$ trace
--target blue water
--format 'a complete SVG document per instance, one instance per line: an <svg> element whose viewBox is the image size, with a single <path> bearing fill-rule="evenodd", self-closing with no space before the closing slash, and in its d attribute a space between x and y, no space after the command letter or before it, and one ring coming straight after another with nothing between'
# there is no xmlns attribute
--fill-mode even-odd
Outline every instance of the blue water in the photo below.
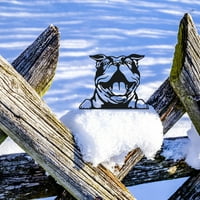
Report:
<svg viewBox="0 0 200 200"><path fill-rule="evenodd" d="M77 108L82 101L86 98L91 97L94 87L95 62L87 56L100 53L108 55L128 55L134 53L145 55L145 58L140 62L141 84L139 91L140 95L146 100L155 90L169 75L175 46L177 39L177 32L179 23L185 12L189 12L192 16L198 30L200 23L200 2L197 0L165 0L161 1L119 0L37 0L0 0L0 54L11 62L30 44L32 43L41 32L51 24L56 25L59 29L61 37L60 40L60 54L56 76L51 88L45 96L44 99L50 107L59 117L70 109ZM140 194L137 195L138 199L147 200L145 199L166 200L166 196L151 197L151 192L143 187L140 198ZM156 190L160 187L173 193L175 189L171 188L170 184L163 186L160 184L156 186ZM137 190L137 187L133 190Z"/></svg>

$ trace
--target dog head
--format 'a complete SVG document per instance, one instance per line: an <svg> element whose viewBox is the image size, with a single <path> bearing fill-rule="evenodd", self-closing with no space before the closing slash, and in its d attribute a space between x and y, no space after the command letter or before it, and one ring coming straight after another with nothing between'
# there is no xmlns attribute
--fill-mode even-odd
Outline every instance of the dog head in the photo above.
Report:
<svg viewBox="0 0 200 200"><path fill-rule="evenodd" d="M143 55L133 54L126 56L122 56L116 57L112 56L108 56L101 54L89 56L96 61L96 68L95 83L96 91L100 99L106 104L127 104L133 99L136 94L135 92L140 82L140 74L138 68L138 61L144 57Z"/></svg>

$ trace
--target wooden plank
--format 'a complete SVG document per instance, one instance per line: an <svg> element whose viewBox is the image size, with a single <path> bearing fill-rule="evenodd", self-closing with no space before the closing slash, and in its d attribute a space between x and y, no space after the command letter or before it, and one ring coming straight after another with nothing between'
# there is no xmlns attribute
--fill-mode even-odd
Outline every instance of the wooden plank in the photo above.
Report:
<svg viewBox="0 0 200 200"><path fill-rule="evenodd" d="M49 88L55 75L57 63L58 62L59 50L59 43L60 35L57 27L53 25L50 25L47 29L42 32L35 41L22 52L19 57L18 57L12 62L12 66L16 69L17 72L21 74L24 78L36 91L40 96L43 96Z"/></svg>
<svg viewBox="0 0 200 200"><path fill-rule="evenodd" d="M40 96L43 96L50 86L52 82L53 78L55 74L58 58L59 50L59 40L60 36L57 27L50 25L47 29L42 32L38 38L26 49L22 52L20 56L14 60L12 64L13 66L26 80L37 92ZM4 132L0 131L0 145L7 137L7 136Z"/></svg>
<svg viewBox="0 0 200 200"><path fill-rule="evenodd" d="M185 109L178 97L171 86L168 78L151 96L148 100L147 103L153 107L160 117L163 127L163 134L167 133L167 132L183 115L185 113ZM142 159L144 155L143 153L140 149L136 149L134 150L128 154L124 164L119 170L116 174L116 176L120 179L118 180L123 180L123 179L135 165L138 162Z"/></svg>
<svg viewBox="0 0 200 200"><path fill-rule="evenodd" d="M0 130L0 145L4 142L7 137L7 136L4 132Z"/></svg>
<svg viewBox="0 0 200 200"><path fill-rule="evenodd" d="M58 195L57 199L74 199L64 188L60 186L49 176L45 173L44 169L39 166L32 158L25 153L19 154L4 155L0 156L0 170L1 174L0 191L0 199L9 199L13 198L20 199L29 199L47 197ZM167 138L164 140L164 144L160 152L157 153L155 160L148 160L144 158L139 162L135 166L122 181L127 186L131 186L151 182L174 179L183 177L187 177L192 175L197 172L197 171L188 166L183 160L174 161L173 159L165 159L162 155L164 151L168 150L173 148L175 154L182 151L182 146L176 144L181 144L185 145L188 141L188 138L184 137L178 138Z"/></svg>
<svg viewBox="0 0 200 200"><path fill-rule="evenodd" d="M179 41L176 47L172 69L170 77L166 79L162 85L154 92L148 100L147 103L153 106L156 111L159 115L163 125L163 133L165 134L182 116L185 112L187 107L187 112L192 120L199 133L200 133L200 81L199 83L200 77L200 57L199 53L200 45L200 40L194 24L190 15L186 14L183 18L180 23L180 27L178 37ZM134 162L129 161L130 157L126 162L123 167L119 172L119 178L122 179L120 174L124 175L128 174L129 169L131 169L143 155L142 155L141 151L135 151L134 149L134 153L132 152ZM175 93L180 91L182 92L178 95Z"/></svg>
<svg viewBox="0 0 200 200"><path fill-rule="evenodd" d="M64 191L61 191L63 192L59 194L55 199L56 200L76 200L71 196L70 195L65 189ZM100 198L95 198L95 200L103 200Z"/></svg>
<svg viewBox="0 0 200 200"><path fill-rule="evenodd" d="M200 172L196 172L173 194L168 200L196 200L200 199Z"/></svg>
<svg viewBox="0 0 200 200"><path fill-rule="evenodd" d="M180 155L180 154L189 141L190 140L186 137L180 137L176 138L165 138L164 141L161 151L156 154L155 160L148 160L144 157L141 161L137 163L123 180L122 182L127 186L131 186L146 183L165 180L169 180L183 177L187 177L191 175L196 172L196 170L187 165L183 158L175 161L172 157L175 155ZM166 159L163 155L164 154L169 151L169 150L174 152L171 158Z"/></svg>
<svg viewBox="0 0 200 200"><path fill-rule="evenodd" d="M198 33L194 24L192 18L189 14L185 14L179 25L178 40L175 50L172 69L170 75L170 82L174 90L178 96L195 127L198 133L200 134L200 125L199 120L200 122L200 57L199 53L200 47L200 39ZM190 177L168 200L189 199L199 199L200 195L200 173L198 172Z"/></svg>
<svg viewBox="0 0 200 200"><path fill-rule="evenodd" d="M200 38L197 32L196 28L190 15L186 13L180 23L178 35L178 42L176 46L174 55L173 64L170 75L170 82L174 90L178 96L185 108L185 109L193 123L198 133L200 134L200 76Z"/></svg>
<svg viewBox="0 0 200 200"><path fill-rule="evenodd" d="M124 165L115 172L115 174L120 181L122 181L124 178L130 171L144 156L144 155L140 148L137 148L135 149L129 153L128 154L125 159Z"/></svg>
<svg viewBox="0 0 200 200"><path fill-rule="evenodd" d="M57 195L63 191L63 189L60 185L56 184L56 181L51 177L46 175L45 171L28 155L25 152L20 154L16 154L4 155L0 156L0 175L1 179L0 184L0 200L11 199L17 199L24 200L31 199L48 197Z"/></svg>
<svg viewBox="0 0 200 200"><path fill-rule="evenodd" d="M4 131L9 136L43 167L51 176L77 199L88 200L101 197L103 199L113 199L128 200L135 199L129 192L125 186L111 173L101 166L95 168L89 163L85 163L82 158L80 151L76 145L73 136L70 132L55 116L48 107L41 99L34 89L21 77L5 59L1 58L0 61L0 129Z"/></svg>
<svg viewBox="0 0 200 200"><path fill-rule="evenodd" d="M167 78L163 83L151 96L148 100L147 103L151 105L159 115L163 125L163 131L164 135L168 130L173 127L174 124L182 117L185 112L185 109L175 92L170 84L169 78Z"/></svg>

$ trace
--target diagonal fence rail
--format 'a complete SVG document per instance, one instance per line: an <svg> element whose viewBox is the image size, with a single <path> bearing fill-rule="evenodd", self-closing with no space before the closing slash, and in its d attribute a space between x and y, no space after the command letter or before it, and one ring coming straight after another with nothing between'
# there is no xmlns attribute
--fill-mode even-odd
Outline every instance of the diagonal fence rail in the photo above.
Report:
<svg viewBox="0 0 200 200"><path fill-rule="evenodd" d="M89 164L84 162L71 134L54 116L51 112L35 93L33 92L31 87L23 80L19 78L17 73L13 71L11 66L1 57L0 83L1 93L6 98L0 100L0 128L10 136L20 145L48 172L66 189L75 197L72 197L69 193L66 198L66 192L61 195L60 199L64 198L91 199L99 198L108 199L134 199L119 180L123 179L133 167L137 163L142 159L143 153L138 149L136 149L128 155L124 165L115 176L102 166L95 168ZM199 78L199 67L198 62L195 62L198 55L190 52L198 52L199 44L199 36L196 30L190 15L186 14L181 21L179 29L178 45L176 47L172 71L170 76L150 98L147 102L152 105L158 113L163 123L163 132L166 133L178 120L187 111L197 128L199 124L195 122L196 118L192 116L199 116L199 93L197 89L196 94L190 93L190 87L185 87L181 86L181 88L187 88L186 92L180 94L177 85L177 80L174 75L181 77L178 73L186 74L196 66L197 75L195 81L198 88ZM185 98L187 95L191 97L192 101L191 105L195 105L195 112L190 112L190 104L186 103ZM176 174L177 165L169 167L168 174ZM190 186L193 180L196 187L199 184L198 179L191 178ZM179 81L178 86L186 82ZM196 45L189 45L195 41ZM47 144L47 150L44 146L44 143ZM190 57L189 61L183 59ZM22 110L15 107L17 106L22 108ZM182 72L183 68L187 73ZM42 108L42 110L38 110L38 107ZM192 46L194 49L189 48ZM190 84L192 81L188 81ZM172 199L176 199L174 196Z"/></svg>

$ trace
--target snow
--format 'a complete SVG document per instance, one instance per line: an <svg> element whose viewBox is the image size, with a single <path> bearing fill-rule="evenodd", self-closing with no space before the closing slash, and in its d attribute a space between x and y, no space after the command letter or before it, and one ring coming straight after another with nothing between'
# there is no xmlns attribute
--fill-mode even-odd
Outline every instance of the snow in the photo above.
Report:
<svg viewBox="0 0 200 200"><path fill-rule="evenodd" d="M177 139L166 140L163 147L164 150L161 155L165 157L167 159L171 159L175 161L181 160L185 159L186 163L193 168L199 170L200 168L200 137L193 124L191 122L191 127L187 132L187 137L183 138L182 138L181 142Z"/></svg>
<svg viewBox="0 0 200 200"><path fill-rule="evenodd" d="M186 160L187 164L194 168L199 170L200 168L200 136L196 130L193 124L192 123L191 128L188 132L187 131L188 137L190 141L187 148L188 148L187 151Z"/></svg>
<svg viewBox="0 0 200 200"><path fill-rule="evenodd" d="M61 119L67 127L71 130L80 149L83 155L83 159L87 162L91 162L95 166L101 163L111 170L113 171L116 165L120 166L124 163L124 159L127 154L132 150L138 147L142 150L146 157L150 159L153 159L156 153L161 147L163 140L163 128L159 117L152 107L148 109L88 109L82 110L76 109L69 112L64 116Z"/></svg>
<svg viewBox="0 0 200 200"><path fill-rule="evenodd" d="M6 137L8 138L0 145L0 155L8 154L17 153L24 153L24 150L19 147L10 137Z"/></svg>
<svg viewBox="0 0 200 200"><path fill-rule="evenodd" d="M0 51L3 56L11 62L23 51L26 44L31 44L35 39L48 25L52 23L58 26L61 33L60 50L59 62L55 79L50 89L44 98L53 111L59 117L68 111L78 107L83 100L93 93L93 79L95 67L88 57L89 54L102 53L112 55L126 55L133 53L144 54L145 58L140 63L141 76L142 80L138 93L142 94L142 99L147 99L169 75L174 49L176 43L178 24L185 12L191 12L192 16L199 28L200 5L200 1L176 0L153 1L109 0L104 1L94 0L81 1L77 0L65 1L61 0L43 1L28 1L24 0L12 1L1 0L1 26ZM137 197L142 200L149 199L154 199L165 200L169 198L164 192L169 192L173 193L177 188L171 183L163 185L163 181L157 184L153 183L150 190L145 183ZM185 137L188 127L188 119L181 118L182 123L176 123L166 136L174 137L184 135ZM0 154L13 153L22 151L12 140L8 139L0 147ZM161 196L158 191L163 191ZM36 13L34 17L32 13ZM136 190L132 193L135 194Z"/></svg>
<svg viewBox="0 0 200 200"><path fill-rule="evenodd" d="M168 160L170 159L176 161L180 160L185 159L187 152L187 148L189 141L187 137L181 139L181 143L179 139L171 138L167 138L169 139L165 140L163 147L163 152L160 154L163 156Z"/></svg>

